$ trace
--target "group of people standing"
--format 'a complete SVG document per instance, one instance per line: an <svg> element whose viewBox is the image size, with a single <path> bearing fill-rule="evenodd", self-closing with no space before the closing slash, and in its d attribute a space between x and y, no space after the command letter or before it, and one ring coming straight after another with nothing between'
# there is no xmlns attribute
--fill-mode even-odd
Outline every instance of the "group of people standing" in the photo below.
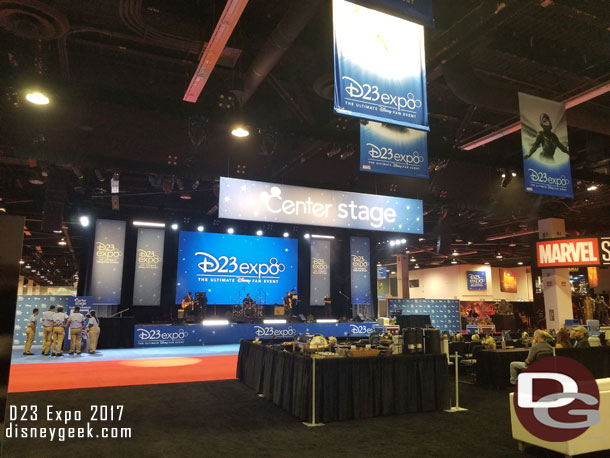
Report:
<svg viewBox="0 0 610 458"><path fill-rule="evenodd" d="M43 330L42 355L63 356L63 343L67 328L70 338L70 347L69 354L81 354L82 346L82 330L87 329L87 339L86 352L95 353L100 332L99 321L93 309L85 316L80 311L80 307L75 306L69 316L65 313L63 307L51 305L48 310L42 313L41 324ZM31 349L35 336L37 325L38 308L34 308L26 329L26 340L23 355L32 355Z"/></svg>

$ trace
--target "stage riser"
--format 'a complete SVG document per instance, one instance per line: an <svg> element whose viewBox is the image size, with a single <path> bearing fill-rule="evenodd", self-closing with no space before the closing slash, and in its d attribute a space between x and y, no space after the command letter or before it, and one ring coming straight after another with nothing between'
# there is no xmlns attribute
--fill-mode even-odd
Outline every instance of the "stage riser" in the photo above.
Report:
<svg viewBox="0 0 610 458"><path fill-rule="evenodd" d="M234 324L222 326L204 326L200 324L187 325L136 325L134 329L134 347L181 346L190 346L236 344L242 339L291 339L295 336L302 333L321 334L327 337L333 336L341 338L350 337L367 337L372 331L375 322L366 322L364 323L301 323L272 325L266 324Z"/></svg>

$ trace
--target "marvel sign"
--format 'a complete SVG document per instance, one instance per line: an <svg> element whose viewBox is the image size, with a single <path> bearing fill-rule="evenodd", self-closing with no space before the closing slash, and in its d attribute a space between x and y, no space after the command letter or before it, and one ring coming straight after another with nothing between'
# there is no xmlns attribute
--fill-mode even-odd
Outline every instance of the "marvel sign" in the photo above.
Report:
<svg viewBox="0 0 610 458"><path fill-rule="evenodd" d="M598 238L579 238L577 239L568 239L544 241L537 242L536 247L538 266L542 268L547 267L591 266L600 265L600 252Z"/></svg>

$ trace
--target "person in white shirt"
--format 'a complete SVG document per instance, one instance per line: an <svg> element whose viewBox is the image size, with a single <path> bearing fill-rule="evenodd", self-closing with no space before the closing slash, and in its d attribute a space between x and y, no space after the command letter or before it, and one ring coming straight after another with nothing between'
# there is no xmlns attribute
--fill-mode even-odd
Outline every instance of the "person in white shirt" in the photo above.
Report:
<svg viewBox="0 0 610 458"><path fill-rule="evenodd" d="M76 306L73 310L69 317L70 349L69 355L73 355L76 350L77 355L81 353L82 339L82 328L85 320L85 316L80 313L80 307Z"/></svg>
<svg viewBox="0 0 610 458"><path fill-rule="evenodd" d="M26 329L26 340L23 355L31 355L34 354L30 352L35 336L36 327L37 321L37 316L39 312L39 308L33 308L33 314L30 316L28 325Z"/></svg>
<svg viewBox="0 0 610 458"><path fill-rule="evenodd" d="M65 335L65 329L69 324L69 319L67 315L63 311L63 306L57 306L57 312L53 314L52 319L53 319L52 338L51 348L52 356L62 356L63 343Z"/></svg>
<svg viewBox="0 0 610 458"><path fill-rule="evenodd" d="M52 339L53 320L53 316L55 312L55 306L51 305L47 311L43 312L41 318L41 322L43 329L43 340L42 355L49 355Z"/></svg>
<svg viewBox="0 0 610 458"><path fill-rule="evenodd" d="M94 310L89 311L90 316L88 324L89 330L86 349L88 353L92 354L95 353L100 332L99 321Z"/></svg>

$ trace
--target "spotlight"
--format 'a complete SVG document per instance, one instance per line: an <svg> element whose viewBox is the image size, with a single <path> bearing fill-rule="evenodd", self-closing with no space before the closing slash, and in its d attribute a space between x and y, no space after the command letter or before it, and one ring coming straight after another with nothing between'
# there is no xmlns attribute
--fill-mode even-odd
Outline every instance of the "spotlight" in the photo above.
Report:
<svg viewBox="0 0 610 458"><path fill-rule="evenodd" d="M416 269L420 269L420 266L417 264L415 264L414 268Z"/></svg>
<svg viewBox="0 0 610 458"><path fill-rule="evenodd" d="M38 105L46 105L50 102L49 98L42 93L40 92L29 92L31 93L27 93L25 97L27 101L33 104Z"/></svg>
<svg viewBox="0 0 610 458"><path fill-rule="evenodd" d="M173 223L171 226L171 229L175 231L176 230L177 230L179 226L178 225L177 223Z"/></svg>
<svg viewBox="0 0 610 458"><path fill-rule="evenodd" d="M484 263L485 265L489 265L490 264L489 261L485 261Z"/></svg>
<svg viewBox="0 0 610 458"><path fill-rule="evenodd" d="M416 258L415 257L411 257L410 260L410 262L416 262Z"/></svg>
<svg viewBox="0 0 610 458"><path fill-rule="evenodd" d="M82 216L80 216L79 220L82 227L88 227L90 223L90 220L88 216L84 215Z"/></svg>
<svg viewBox="0 0 610 458"><path fill-rule="evenodd" d="M290 234L288 232L284 232L283 235L284 238L288 238Z"/></svg>
<svg viewBox="0 0 610 458"><path fill-rule="evenodd" d="M256 235L258 236L262 236L263 235L263 231L259 229L259 230L256 231Z"/></svg>
<svg viewBox="0 0 610 458"><path fill-rule="evenodd" d="M517 264L521 266L522 264L523 266L523 262L521 261L520 260Z"/></svg>
<svg viewBox="0 0 610 458"><path fill-rule="evenodd" d="M23 264L26 262L21 259L19 262L19 264L23 265Z"/></svg>
<svg viewBox="0 0 610 458"><path fill-rule="evenodd" d="M458 256L459 254L455 248L452 253L452 256Z"/></svg>
<svg viewBox="0 0 610 458"><path fill-rule="evenodd" d="M517 175L517 173L515 172L511 172L511 176L514 177L518 176Z"/></svg>
<svg viewBox="0 0 610 458"><path fill-rule="evenodd" d="M406 244L407 240L406 239L402 239L400 240L401 244Z"/></svg>
<svg viewBox="0 0 610 458"><path fill-rule="evenodd" d="M502 254L498 252L498 254L496 256L497 259L501 259L503 258Z"/></svg>
<svg viewBox="0 0 610 458"><path fill-rule="evenodd" d="M105 177L104 176L99 169L95 169L94 172L95 175L98 180L98 181L103 182L105 181Z"/></svg>
<svg viewBox="0 0 610 458"><path fill-rule="evenodd" d="M28 264L26 265L25 266L26 269L31 269L31 265Z"/></svg>
<svg viewBox="0 0 610 458"><path fill-rule="evenodd" d="M456 259L453 259L451 262L451 264L455 264L454 265L458 263Z"/></svg>
<svg viewBox="0 0 610 458"><path fill-rule="evenodd" d="M249 136L249 131L243 126L236 126L231 132L232 135L236 137L241 138Z"/></svg>
<svg viewBox="0 0 610 458"><path fill-rule="evenodd" d="M355 146L352 144L348 144L343 153L341 153L340 158L342 160L344 160L352 156L355 152Z"/></svg>
<svg viewBox="0 0 610 458"><path fill-rule="evenodd" d="M587 187L587 191L594 191L598 189L598 186L594 184L592 185L591 185Z"/></svg>
<svg viewBox="0 0 610 458"><path fill-rule="evenodd" d="M310 238L310 234L309 233L305 233L304 236L305 239L309 239Z"/></svg>
<svg viewBox="0 0 610 458"><path fill-rule="evenodd" d="M395 246L395 241L393 240L390 241L390 246Z"/></svg>
<svg viewBox="0 0 610 458"><path fill-rule="evenodd" d="M204 230L204 226L200 225L197 227L197 231L199 232L203 232Z"/></svg>
<svg viewBox="0 0 610 458"><path fill-rule="evenodd" d="M227 230L227 233L232 234L234 233L234 229L231 227L230 226Z"/></svg>
<svg viewBox="0 0 610 458"><path fill-rule="evenodd" d="M333 157L341 152L341 147L336 145L333 145L332 149L331 149L326 153L328 158L332 158Z"/></svg>
<svg viewBox="0 0 610 458"><path fill-rule="evenodd" d="M60 238L62 239L58 242L58 245L63 246L67 245L67 243L64 238Z"/></svg>
<svg viewBox="0 0 610 458"><path fill-rule="evenodd" d="M74 173L80 181L81 180L85 177L81 171L78 167L74 166L72 168Z"/></svg>

